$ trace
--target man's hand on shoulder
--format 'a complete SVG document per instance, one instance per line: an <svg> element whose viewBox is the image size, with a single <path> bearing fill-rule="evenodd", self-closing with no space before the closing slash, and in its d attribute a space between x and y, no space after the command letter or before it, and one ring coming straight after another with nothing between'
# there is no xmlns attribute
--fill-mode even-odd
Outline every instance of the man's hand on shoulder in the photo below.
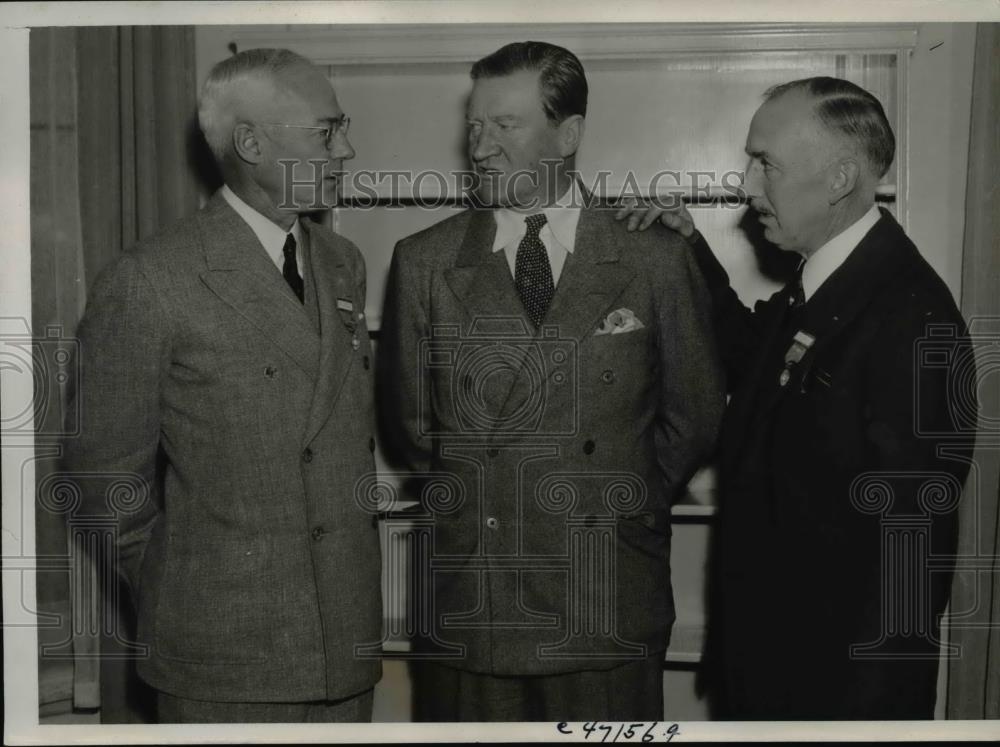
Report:
<svg viewBox="0 0 1000 747"><path fill-rule="evenodd" d="M632 232L637 230L644 231L658 220L663 225L681 235L685 240L689 240L696 235L696 229L691 215L683 204L678 202L677 206L669 209L655 204L644 204L633 201L619 209L614 218L619 221L626 220L626 230Z"/></svg>

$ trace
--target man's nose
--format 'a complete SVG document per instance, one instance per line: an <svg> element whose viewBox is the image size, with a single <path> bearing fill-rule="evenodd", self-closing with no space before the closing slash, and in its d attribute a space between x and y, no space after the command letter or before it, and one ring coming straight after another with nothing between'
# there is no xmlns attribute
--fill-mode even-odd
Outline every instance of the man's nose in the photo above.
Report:
<svg viewBox="0 0 1000 747"><path fill-rule="evenodd" d="M747 162L742 180L742 187L748 199L761 195L763 190L763 167L757 159L751 158Z"/></svg>
<svg viewBox="0 0 1000 747"><path fill-rule="evenodd" d="M332 139L330 149L331 156L336 159L347 160L354 158L356 154L348 138L346 133L341 132L337 132Z"/></svg>
<svg viewBox="0 0 1000 747"><path fill-rule="evenodd" d="M494 137L488 132L486 128L482 128L478 134L470 135L470 157L475 162L480 162L497 153L497 143Z"/></svg>

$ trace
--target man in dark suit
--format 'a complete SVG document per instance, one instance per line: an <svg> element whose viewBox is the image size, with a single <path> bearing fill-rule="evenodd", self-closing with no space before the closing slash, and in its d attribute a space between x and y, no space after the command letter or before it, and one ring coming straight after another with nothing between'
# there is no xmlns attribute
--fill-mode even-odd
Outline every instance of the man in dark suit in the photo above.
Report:
<svg viewBox="0 0 1000 747"><path fill-rule="evenodd" d="M346 118L328 81L310 62L286 50L253 49L239 53L213 68L199 100L199 120L226 183L198 213L126 252L98 278L80 326L82 434L68 445L68 464L81 477L85 503L99 514L123 477L134 482L133 501L111 500L118 514L117 559L137 605L139 640L149 652L138 664L139 675L158 690L159 719L164 722L368 721L380 663L356 656L356 646L380 639L380 558L377 528L353 500L355 482L373 470L373 386L365 319L365 266L356 246L303 215L331 201L343 159L353 158ZM287 174L279 160L295 165Z"/></svg>
<svg viewBox="0 0 1000 747"><path fill-rule="evenodd" d="M723 404L721 377L712 346L707 294L689 250L669 232L634 237L617 230L612 211L580 205L592 199L571 176L584 128L587 86L581 62L568 50L536 41L508 45L474 64L467 112L469 156L480 182L477 197L487 209L470 209L399 242L393 256L379 346L380 390L390 448L414 470L433 529L432 552L422 571L431 582L432 633L417 653L429 660L414 668L417 719L440 721L662 719L662 663L674 616L669 569L670 505L714 442Z"/></svg>
<svg viewBox="0 0 1000 747"><path fill-rule="evenodd" d="M955 553L957 507L970 456L969 413L975 422L975 371L966 329L950 293L888 211L875 207L875 187L892 162L895 140L879 101L855 84L832 78L811 78L773 87L752 120L746 145L750 160L743 187L770 243L804 258L792 282L751 311L738 300L723 270L683 209L663 215L663 223L688 236L712 293L717 334L733 394L723 427L720 463L723 499L718 533L708 657L718 678L720 714L736 719L932 719L940 645L940 617L947 603L951 576L947 559ZM641 219L645 226L660 212L654 209Z"/></svg>

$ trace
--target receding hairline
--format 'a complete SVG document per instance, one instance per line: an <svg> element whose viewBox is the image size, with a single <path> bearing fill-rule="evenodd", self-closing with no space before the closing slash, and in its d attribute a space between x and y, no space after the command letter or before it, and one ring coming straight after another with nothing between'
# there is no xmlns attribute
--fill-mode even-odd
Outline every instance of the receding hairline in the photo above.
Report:
<svg viewBox="0 0 1000 747"><path fill-rule="evenodd" d="M765 104L799 95L810 111L813 121L824 135L823 141L831 145L836 143L853 155L860 158L876 178L881 179L888 171L895 158L896 138L881 101L870 91L850 80L820 76L797 80L769 87L764 94Z"/></svg>
<svg viewBox="0 0 1000 747"><path fill-rule="evenodd" d="M808 123L820 137L820 141L831 150L843 148L855 155L866 157L863 144L824 121L819 111L819 107L825 97L816 95L805 89L795 87L772 96L765 95L765 99L758 111L762 110L769 105L778 105L783 102L789 103L799 99L808 115ZM801 127L801 122L796 125Z"/></svg>
<svg viewBox="0 0 1000 747"><path fill-rule="evenodd" d="M290 100L307 98L295 80L297 75L307 76L313 75L328 83L323 71L306 58L288 50L276 49L253 49L246 52L241 60L238 55L222 61L213 68L203 85L198 98L198 120L207 142L217 160L223 159L230 146L229 140L231 127L236 120L263 114L252 110L287 106Z"/></svg>

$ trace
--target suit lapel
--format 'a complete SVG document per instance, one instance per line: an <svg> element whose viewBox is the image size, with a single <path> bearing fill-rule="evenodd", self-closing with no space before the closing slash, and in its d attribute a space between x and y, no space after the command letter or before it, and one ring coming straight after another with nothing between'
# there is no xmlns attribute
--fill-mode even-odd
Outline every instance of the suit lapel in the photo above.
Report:
<svg viewBox="0 0 1000 747"><path fill-rule="evenodd" d="M560 340L572 339L581 342L589 336L634 277L634 270L620 263L618 243L611 227L598 210L582 210L577 228L574 251L568 256L542 328L556 328ZM491 251L497 227L492 211L472 211L454 266L445 272L446 282L465 308L473 324L472 333L523 338L542 334L542 329L534 330L519 297L504 253ZM519 386L537 386L537 381L525 370L523 355L518 370L505 394L499 398L497 418L502 421L508 409L521 400L512 396Z"/></svg>
<svg viewBox="0 0 1000 747"><path fill-rule="evenodd" d="M201 276L202 281L221 299L255 326L313 379L318 375L319 340L306 312L250 228L218 193L210 201L199 217L201 238L207 269Z"/></svg>
<svg viewBox="0 0 1000 747"><path fill-rule="evenodd" d="M551 305L543 324L558 327L559 338L583 342L610 310L610 305L619 297L635 276L634 269L618 261L620 236L616 237L600 210L582 210L576 232L574 251L568 255Z"/></svg>
<svg viewBox="0 0 1000 747"><path fill-rule="evenodd" d="M597 324L605 317L614 301L619 297L635 276L634 269L619 262L619 237L615 237L609 228L607 219L597 210L582 210L577 226L573 252L567 256L553 299L541 327L535 335L547 335L554 328L560 341L572 340L581 345L594 331ZM531 388L540 386L535 373L527 369L522 358L522 364L503 401L499 416L503 423L512 409L521 406L524 401L532 396ZM515 287L510 283L516 303L522 306ZM523 391L523 396L513 396L519 388ZM554 368L546 378L554 373Z"/></svg>
<svg viewBox="0 0 1000 747"><path fill-rule="evenodd" d="M368 338L361 340L358 335L364 333L364 328L356 316L363 311L363 301L358 297L354 280L343 253L323 230L318 229L308 221L303 221L303 226L309 234L311 267L314 276L320 315L321 342L320 347L319 374L305 434L305 443L311 441L330 417L354 359L353 340L368 347ZM350 309L338 307L338 300L344 306L350 305Z"/></svg>
<svg viewBox="0 0 1000 747"><path fill-rule="evenodd" d="M731 448L725 448L723 453L738 455L749 453L741 447L746 442L746 434L778 401L786 388L779 387L777 381L764 381L765 373L771 371L772 355L775 348L776 340L782 329L792 290L786 287L756 308L754 314L767 315L767 320L763 327L765 331L760 341L759 354L754 360L746 376L741 390L742 394L734 397L725 414L725 423L722 430L724 439Z"/></svg>
<svg viewBox="0 0 1000 747"><path fill-rule="evenodd" d="M531 334L531 325L516 290L504 252L492 252L492 246L496 231L496 224L491 210L470 210L470 217L453 267L444 271L446 283L464 307L471 321L473 330L499 334L514 334L522 337Z"/></svg>

